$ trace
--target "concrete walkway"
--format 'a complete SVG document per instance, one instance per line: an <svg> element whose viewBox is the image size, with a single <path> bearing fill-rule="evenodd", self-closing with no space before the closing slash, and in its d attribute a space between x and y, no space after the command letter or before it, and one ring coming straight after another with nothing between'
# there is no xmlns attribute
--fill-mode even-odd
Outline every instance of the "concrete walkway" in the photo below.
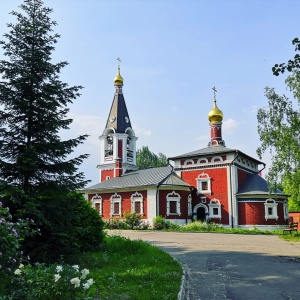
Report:
<svg viewBox="0 0 300 300"><path fill-rule="evenodd" d="M126 231L116 230L108 233L135 239L144 240L161 248L180 261L186 270L187 276L187 300L217 300L221 299L242 300L289 300L300 299L300 243L291 243L280 240L277 236L221 234L215 233L187 233L142 231Z"/></svg>

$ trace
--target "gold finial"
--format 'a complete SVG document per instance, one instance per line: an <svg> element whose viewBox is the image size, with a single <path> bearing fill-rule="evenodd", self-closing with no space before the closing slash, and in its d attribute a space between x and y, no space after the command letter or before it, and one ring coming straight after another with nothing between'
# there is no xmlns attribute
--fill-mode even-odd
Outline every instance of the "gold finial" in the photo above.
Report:
<svg viewBox="0 0 300 300"><path fill-rule="evenodd" d="M216 90L215 86L212 88L214 92L214 103L213 107L208 114L208 118L211 123L220 122L222 122L223 118L223 114L221 110L217 107L216 100L216 94L217 90Z"/></svg>
<svg viewBox="0 0 300 300"><path fill-rule="evenodd" d="M123 79L121 75L120 74L120 64L121 60L118 56L117 60L118 62L118 72L115 78L114 79L114 85L123 85Z"/></svg>

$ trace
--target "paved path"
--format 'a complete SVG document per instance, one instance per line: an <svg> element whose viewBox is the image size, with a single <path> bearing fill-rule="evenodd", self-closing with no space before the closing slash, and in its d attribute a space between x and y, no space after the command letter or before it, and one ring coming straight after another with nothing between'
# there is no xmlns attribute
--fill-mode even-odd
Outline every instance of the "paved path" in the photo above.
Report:
<svg viewBox="0 0 300 300"><path fill-rule="evenodd" d="M109 233L119 235L133 239L141 239L157 246L169 253L183 264L188 274L188 300L217 300L221 299L242 300L300 300L300 243L291 243L281 240L276 236L220 234L216 233L190 233L160 232L120 231L116 230Z"/></svg>

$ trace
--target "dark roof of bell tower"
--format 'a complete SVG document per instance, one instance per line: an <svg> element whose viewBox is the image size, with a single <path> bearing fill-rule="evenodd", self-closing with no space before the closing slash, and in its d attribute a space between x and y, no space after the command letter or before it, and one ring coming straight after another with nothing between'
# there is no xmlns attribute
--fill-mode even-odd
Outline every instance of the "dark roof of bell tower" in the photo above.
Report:
<svg viewBox="0 0 300 300"><path fill-rule="evenodd" d="M114 97L113 101L107 121L106 126L106 128L110 127L114 128L116 133L125 133L125 131L129 126L131 129L131 124L124 97L122 93L117 90Z"/></svg>

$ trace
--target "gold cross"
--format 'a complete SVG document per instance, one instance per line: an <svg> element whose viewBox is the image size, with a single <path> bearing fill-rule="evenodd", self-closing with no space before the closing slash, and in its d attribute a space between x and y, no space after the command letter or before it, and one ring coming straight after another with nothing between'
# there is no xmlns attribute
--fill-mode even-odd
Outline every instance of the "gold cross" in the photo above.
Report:
<svg viewBox="0 0 300 300"><path fill-rule="evenodd" d="M216 94L217 90L216 90L215 86L212 88L214 92L214 99L216 99Z"/></svg>
<svg viewBox="0 0 300 300"><path fill-rule="evenodd" d="M117 61L118 59L118 67L120 67L120 64L121 60L118 56Z"/></svg>

